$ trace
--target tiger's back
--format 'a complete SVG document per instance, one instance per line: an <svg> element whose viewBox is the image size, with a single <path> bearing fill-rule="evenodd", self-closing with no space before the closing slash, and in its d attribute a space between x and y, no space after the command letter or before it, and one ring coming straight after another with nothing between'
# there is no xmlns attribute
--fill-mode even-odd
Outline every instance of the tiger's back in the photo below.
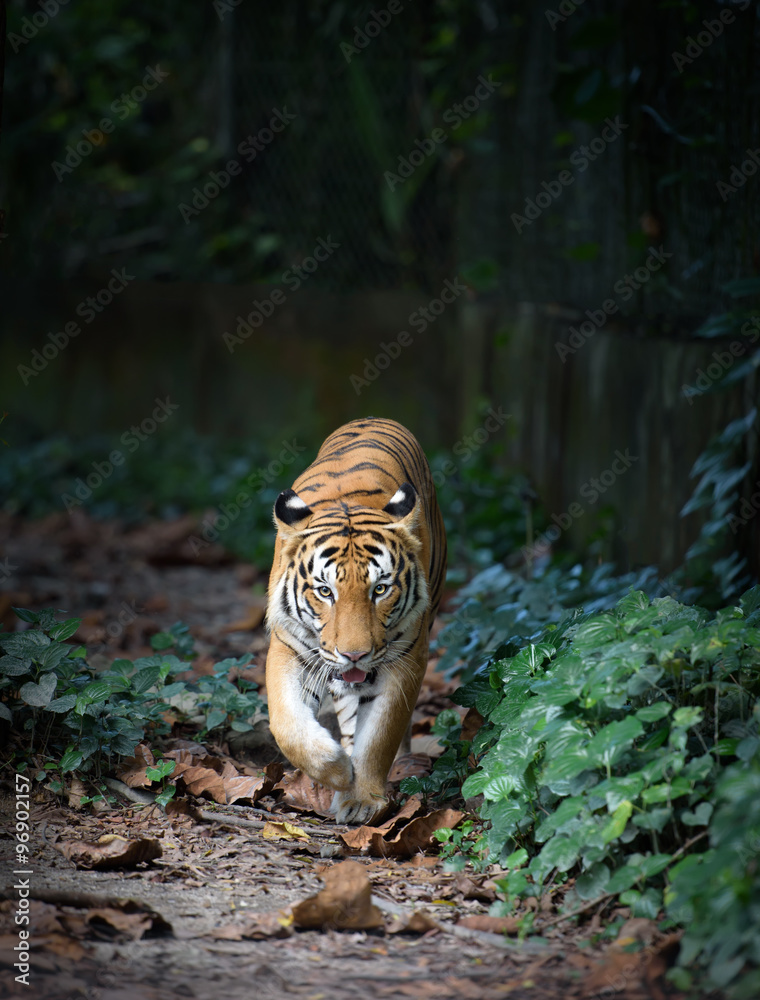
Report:
<svg viewBox="0 0 760 1000"><path fill-rule="evenodd" d="M266 617L273 636L266 667L271 728L288 759L319 781L337 790L333 805L340 821L367 821L382 805L387 774L410 719L427 662L428 633L440 600L446 569L445 532L427 460L413 435L396 421L370 418L343 425L325 440L314 462L275 503L275 521L278 529ZM324 690L332 693L341 731L340 746L315 720Z"/></svg>

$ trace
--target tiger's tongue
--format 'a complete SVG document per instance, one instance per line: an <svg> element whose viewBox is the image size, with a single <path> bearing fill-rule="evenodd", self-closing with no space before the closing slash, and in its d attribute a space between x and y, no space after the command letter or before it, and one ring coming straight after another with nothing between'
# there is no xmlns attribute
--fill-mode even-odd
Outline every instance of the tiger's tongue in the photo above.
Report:
<svg viewBox="0 0 760 1000"><path fill-rule="evenodd" d="M366 676L366 672L357 667L354 667L342 674L342 679L349 683L358 683L363 682Z"/></svg>

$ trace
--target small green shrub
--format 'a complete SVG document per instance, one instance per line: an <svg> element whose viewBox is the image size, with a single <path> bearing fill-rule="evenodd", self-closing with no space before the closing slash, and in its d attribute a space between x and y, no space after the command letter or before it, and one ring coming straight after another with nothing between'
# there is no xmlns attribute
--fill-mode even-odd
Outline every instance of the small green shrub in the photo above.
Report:
<svg viewBox="0 0 760 1000"><path fill-rule="evenodd" d="M576 876L564 899L568 908L599 897L615 897L635 915L653 918L666 906L672 918L688 927L681 962L702 962L715 986L756 981L760 964L760 897L756 876L760 829L760 587L753 588L737 605L715 613L634 591L618 601L614 609L600 613L572 612L505 657L502 653L453 695L458 704L476 709L485 721L472 742L457 741L447 718L441 728L450 732L445 753L428 778L405 779L401 790L439 794L459 782L464 799L482 798L478 811L484 829L468 856L475 864L498 863L511 871L501 883L506 911L521 897L540 895L549 883ZM731 911L731 920L716 921L715 914ZM753 995L737 985L737 997ZM704 855L690 852L709 845Z"/></svg>
<svg viewBox="0 0 760 1000"><path fill-rule="evenodd" d="M250 656L224 660L215 667L213 677L204 677L196 682L170 679L191 669L192 639L187 626L178 622L170 630L151 637L155 654L134 660L118 658L105 670L96 670L86 662L85 648L66 642L81 622L76 618L57 623L54 611L33 612L14 608L19 618L33 626L25 631L0 634L0 716L19 737L19 759L48 758L42 770L62 776L73 771L97 780L115 758L131 756L140 741L165 735L170 729L164 717L169 699L186 693L193 709L201 709L205 718L204 734L225 724L241 732L250 728L249 719L264 707L253 683L239 680L236 686L226 678L230 668L250 664ZM54 780L53 790L60 791L61 778Z"/></svg>
<svg viewBox="0 0 760 1000"><path fill-rule="evenodd" d="M567 570L551 565L530 578L496 564L480 572L458 591L455 601L456 610L451 620L438 635L434 650L444 649L437 668L450 676L456 673L464 683L485 667L494 654L504 656L519 650L527 638L538 634L547 623L558 622L577 613L574 609L583 604L588 613L610 608L632 588L657 596L667 590L667 583L660 580L654 566L616 577L610 564L602 564L587 572L578 564Z"/></svg>

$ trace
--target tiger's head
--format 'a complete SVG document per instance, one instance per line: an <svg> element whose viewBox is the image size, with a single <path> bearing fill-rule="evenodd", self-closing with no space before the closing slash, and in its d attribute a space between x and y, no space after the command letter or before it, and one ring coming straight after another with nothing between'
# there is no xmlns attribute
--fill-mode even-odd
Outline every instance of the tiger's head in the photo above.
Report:
<svg viewBox="0 0 760 1000"><path fill-rule="evenodd" d="M274 520L281 540L284 569L269 599L268 626L287 635L301 657L327 680L341 678L349 684L360 684L377 669L403 660L404 652L417 637L428 602L427 578L419 557L422 543L415 530L422 505L412 484L403 483L383 508L349 506L344 500L315 512L292 489L282 492L275 503Z"/></svg>

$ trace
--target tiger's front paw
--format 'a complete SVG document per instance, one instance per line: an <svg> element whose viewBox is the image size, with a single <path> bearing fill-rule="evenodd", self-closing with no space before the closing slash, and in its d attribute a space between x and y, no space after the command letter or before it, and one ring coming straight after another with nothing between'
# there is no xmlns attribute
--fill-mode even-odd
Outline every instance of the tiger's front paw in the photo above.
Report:
<svg viewBox="0 0 760 1000"><path fill-rule="evenodd" d="M350 758L336 743L334 746L322 752L317 752L317 748L313 748L310 757L308 771L309 775L320 783L337 791L336 794L348 794L354 783L354 773Z"/></svg>
<svg viewBox="0 0 760 1000"><path fill-rule="evenodd" d="M347 791L339 791L334 795L331 806L338 824L367 824L381 815L385 810L388 804L387 798L383 795L368 792L362 795L357 789L353 788Z"/></svg>

